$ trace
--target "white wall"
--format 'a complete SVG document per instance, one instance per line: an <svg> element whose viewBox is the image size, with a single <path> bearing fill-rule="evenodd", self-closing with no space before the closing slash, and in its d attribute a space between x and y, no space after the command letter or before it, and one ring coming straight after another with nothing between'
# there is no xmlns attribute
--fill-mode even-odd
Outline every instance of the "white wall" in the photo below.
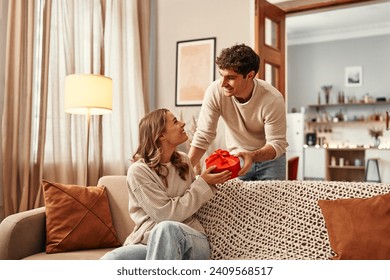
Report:
<svg viewBox="0 0 390 280"><path fill-rule="evenodd" d="M337 96L339 91L344 91L346 97L354 97L358 100L362 99L367 92L374 97L384 97L390 100L390 35L382 35L351 39L289 46L287 63L288 67L288 109L289 113L293 108L299 109L308 105L317 103L318 91L321 96L321 103L324 104L324 96L321 86L326 85L333 85L330 103L337 103ZM343 144L366 145L372 144L373 140L368 131L369 127L385 126L381 124L369 124L362 126L354 125L333 127L333 133L328 141L332 144L343 145ZM361 87L345 87L345 69L349 66L363 66L363 83ZM341 108L351 119L355 116L365 116L375 113L385 114L386 106L376 107L368 107ZM385 148L390 148L390 131L384 131L382 143ZM336 107L333 111L329 110L333 116L341 109Z"/></svg>
<svg viewBox="0 0 390 280"><path fill-rule="evenodd" d="M324 96L320 86L327 85L333 85L331 96L331 101L337 104L337 95L338 91L344 91L346 96L354 96L359 100L367 93L375 97L383 97L390 98L390 35L382 35L353 39L289 46L287 59L288 71L288 111L294 108L298 109L309 104L317 104L317 92L321 92L322 103L324 100ZM344 79L345 68L349 66L363 66L363 85L360 87L345 87Z"/></svg>
<svg viewBox="0 0 390 280"><path fill-rule="evenodd" d="M157 61L156 106L171 109L175 109L175 84L176 62L176 43L179 41L197 39L212 37L216 37L216 50L218 55L222 48L229 47L234 44L239 43L244 43L252 46L253 30L253 16L250 9L253 0L157 0ZM199 108L183 107L176 110L184 109L193 112L197 112Z"/></svg>
<svg viewBox="0 0 390 280"><path fill-rule="evenodd" d="M154 0L155 9L157 18L156 21L157 46L156 51L156 80L154 97L156 98L154 103L156 108L166 108L170 110L178 117L182 113L189 129L192 116L197 116L201 106L191 107L193 106L179 107L175 106L176 51L176 44L179 41L216 37L216 56L224 48L229 47L237 43L244 43L253 47L254 37L254 0ZM215 145L219 147L225 143L219 138L215 141ZM224 128L219 127L219 132ZM217 72L215 77L218 78ZM221 135L224 133L217 133Z"/></svg>

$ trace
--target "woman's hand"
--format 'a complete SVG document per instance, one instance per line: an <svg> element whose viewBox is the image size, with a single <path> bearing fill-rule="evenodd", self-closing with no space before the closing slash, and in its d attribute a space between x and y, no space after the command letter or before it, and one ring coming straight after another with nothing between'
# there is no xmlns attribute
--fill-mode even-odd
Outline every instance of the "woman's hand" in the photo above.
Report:
<svg viewBox="0 0 390 280"><path fill-rule="evenodd" d="M210 173L217 167L214 165L212 166L211 166L204 171L202 172L200 176L210 185L221 184L225 182L231 178L232 172L227 170L217 173Z"/></svg>

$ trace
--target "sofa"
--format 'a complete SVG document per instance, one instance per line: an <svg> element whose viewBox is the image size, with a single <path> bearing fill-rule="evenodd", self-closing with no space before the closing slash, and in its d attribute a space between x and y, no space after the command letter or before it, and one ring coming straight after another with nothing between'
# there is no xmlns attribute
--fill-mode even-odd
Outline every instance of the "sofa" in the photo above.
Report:
<svg viewBox="0 0 390 280"><path fill-rule="evenodd" d="M196 214L205 229L210 242L212 259L257 259L280 260L325 260L339 257L352 258L387 258L388 249L384 247L384 254L377 256L365 255L351 256L336 247L344 242L342 239L347 237L359 241L358 237L366 239L365 234L374 235L368 231L359 232L354 223L363 223L366 218L369 228L376 227L376 213L380 211L379 218L387 219L388 213L386 207L390 185L380 183L317 181L257 181L245 182L236 178L220 185L215 197L202 207ZM0 224L0 259L14 260L18 259L37 260L76 260L80 259L89 260L98 259L106 252L115 248L98 248L83 250L74 250L57 253L46 253L46 215L45 206L6 217ZM122 243L132 230L134 225L128 214L128 196L125 176L105 176L99 179L98 186L106 186L112 221L118 241ZM389 245L377 244L377 239L367 246L366 252L378 251L375 246L385 247ZM383 204L379 211L375 207L379 204ZM348 232L337 235L339 230ZM382 230L375 228L375 234ZM360 242L358 253L362 251ZM389 227L386 220L384 227ZM345 218L347 212L351 217ZM335 254L335 248L340 251Z"/></svg>

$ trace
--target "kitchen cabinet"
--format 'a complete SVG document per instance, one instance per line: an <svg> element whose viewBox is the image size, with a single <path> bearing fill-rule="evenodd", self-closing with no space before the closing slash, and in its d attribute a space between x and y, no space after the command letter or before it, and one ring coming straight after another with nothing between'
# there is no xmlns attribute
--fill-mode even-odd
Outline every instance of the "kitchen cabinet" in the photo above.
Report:
<svg viewBox="0 0 390 280"><path fill-rule="evenodd" d="M349 181L353 182L356 181L361 182L365 181L365 148L327 148L326 151L326 180L331 181Z"/></svg>
<svg viewBox="0 0 390 280"><path fill-rule="evenodd" d="M304 151L304 180L318 180L337 181L364 182L366 174L366 166L368 158L378 158L379 170L382 183L390 184L390 149L364 148L322 148L305 146ZM371 165L369 170L367 170L367 180L373 180L377 177L374 165Z"/></svg>
<svg viewBox="0 0 390 280"><path fill-rule="evenodd" d="M310 147L305 147L304 150L304 179L307 180L325 180L326 174L325 161L326 163L326 152L325 154L326 149L322 148Z"/></svg>
<svg viewBox="0 0 390 280"><path fill-rule="evenodd" d="M305 149L304 166L304 179L309 178L315 178L334 181L366 181L366 166L368 158L378 158L380 173L382 182L390 183L390 149L376 149L370 139L369 129L373 128L381 130L385 128L386 112L390 107L390 102L384 101L377 101L364 103L360 102L350 103L320 104L308 105L305 116L305 136L314 134L316 139L315 146L309 146L310 149ZM375 175L375 170L369 169L367 175L368 180ZM361 133L363 139L357 138ZM320 161L325 162L320 165ZM322 148L323 153L319 152Z"/></svg>

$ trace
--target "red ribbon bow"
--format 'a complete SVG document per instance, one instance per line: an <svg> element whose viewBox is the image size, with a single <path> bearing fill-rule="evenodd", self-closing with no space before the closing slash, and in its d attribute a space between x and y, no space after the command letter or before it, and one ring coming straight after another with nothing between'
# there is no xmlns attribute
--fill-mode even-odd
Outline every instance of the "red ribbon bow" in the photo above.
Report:
<svg viewBox="0 0 390 280"><path fill-rule="evenodd" d="M211 155L206 159L206 162L209 163L214 161L218 159L220 160L220 162L224 164L228 162L228 157L232 157L228 151L220 149L218 149Z"/></svg>

